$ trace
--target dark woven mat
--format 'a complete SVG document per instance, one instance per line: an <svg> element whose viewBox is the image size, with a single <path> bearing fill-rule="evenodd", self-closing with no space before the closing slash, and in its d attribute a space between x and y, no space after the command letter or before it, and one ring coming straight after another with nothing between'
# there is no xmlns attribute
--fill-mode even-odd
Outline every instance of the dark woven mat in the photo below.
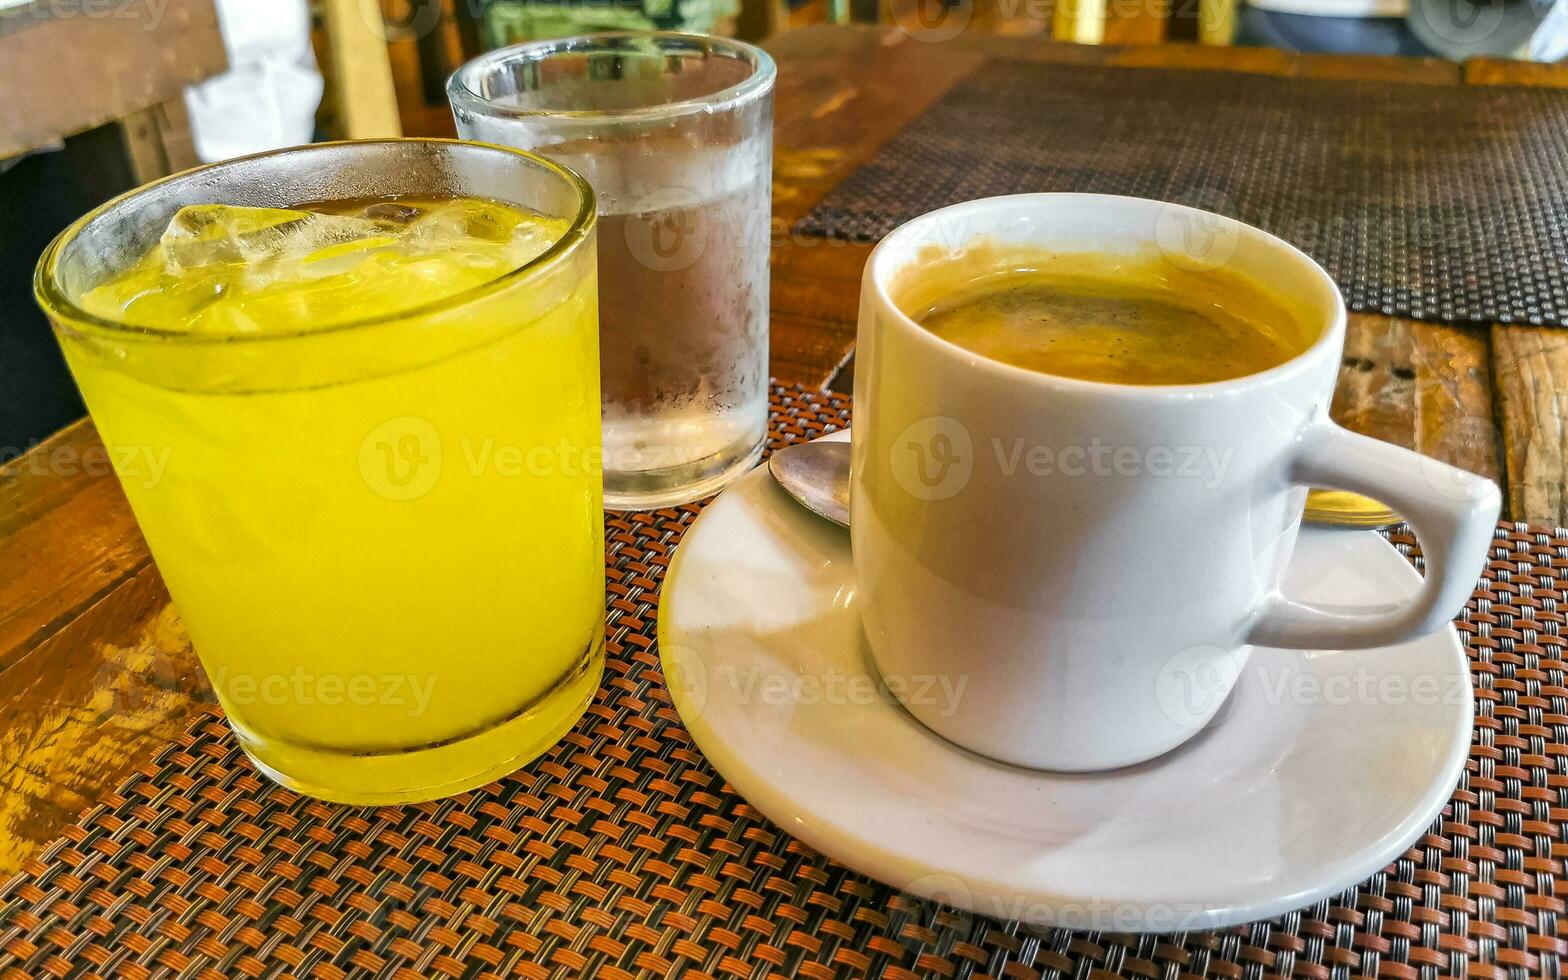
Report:
<svg viewBox="0 0 1568 980"><path fill-rule="evenodd" d="M990 61L958 85L835 189L800 224L805 233L872 241L915 216L943 206L985 196L1044 191L1100 192L1174 201L1226 214L1278 234L1313 255L1338 281L1352 309L1443 321L1488 321L1568 325L1568 91L1292 79L1226 72L1068 66Z"/></svg>
<svg viewBox="0 0 1568 980"><path fill-rule="evenodd" d="M880 978L1319 977L1558 976L1568 943L1563 862L1568 855L1568 700L1562 610L1568 532L1501 525L1485 579L1459 624L1471 657L1478 712L1471 757L1453 800L1423 838L1388 868L1337 897L1276 919L1217 932L1140 936L1052 931L962 914L900 894L829 862L759 816L708 767L671 707L654 644L657 592L671 551L699 508L609 517L609 660L600 697L562 744L529 767L482 790L423 805L360 809L313 801L268 783L248 762L218 714L209 714L0 888L0 977L439 977ZM774 447L847 425L848 401L780 386L774 390ZM1408 535L1394 542L1413 555Z"/></svg>

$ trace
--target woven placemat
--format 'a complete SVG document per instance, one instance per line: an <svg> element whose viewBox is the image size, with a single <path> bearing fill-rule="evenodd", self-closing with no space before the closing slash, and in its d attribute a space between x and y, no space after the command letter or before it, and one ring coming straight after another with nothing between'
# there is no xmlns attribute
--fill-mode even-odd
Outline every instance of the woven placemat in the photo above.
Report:
<svg viewBox="0 0 1568 980"><path fill-rule="evenodd" d="M993 195L1048 191L1100 192L1172 201L1222 213L1279 234L1318 259L1339 283L1352 309L1425 319L1568 325L1568 91L1295 79L1217 71L1088 67L989 61L949 92L836 188L801 223L802 232L873 241L915 216L946 205Z"/></svg>
<svg viewBox="0 0 1568 980"><path fill-rule="evenodd" d="M1475 738L1467 768L1452 802L1419 842L1385 870L1337 897L1275 919L1216 932L1147 937L1037 929L948 910L893 891L826 860L759 816L708 767L672 709L655 648L656 595L672 550L699 507L609 517L609 659L601 693L580 724L551 752L522 771L479 791L424 805L358 809L310 800L269 783L249 764L218 714L208 715L0 888L0 977L434 977L885 978L1310 977L1556 977L1567 946L1563 862L1568 853L1568 697L1561 603L1568 532L1500 525L1486 577L1458 626L1469 648L1477 698ZM848 425L848 400L780 385L773 390L774 448ZM1411 537L1395 534L1396 545L1414 557Z"/></svg>

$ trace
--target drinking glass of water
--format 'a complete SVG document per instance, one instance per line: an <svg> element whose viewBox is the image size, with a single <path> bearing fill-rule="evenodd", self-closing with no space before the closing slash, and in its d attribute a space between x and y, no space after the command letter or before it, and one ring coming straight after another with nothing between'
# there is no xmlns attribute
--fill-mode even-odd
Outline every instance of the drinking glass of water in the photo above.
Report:
<svg viewBox="0 0 1568 980"><path fill-rule="evenodd" d="M756 462L766 435L773 62L761 49L740 42L696 35L633 32L604 34L518 45L483 56L455 73L448 90L461 137L534 150L584 175L596 191L600 220L599 253L605 503L616 510L670 506L711 494Z"/></svg>

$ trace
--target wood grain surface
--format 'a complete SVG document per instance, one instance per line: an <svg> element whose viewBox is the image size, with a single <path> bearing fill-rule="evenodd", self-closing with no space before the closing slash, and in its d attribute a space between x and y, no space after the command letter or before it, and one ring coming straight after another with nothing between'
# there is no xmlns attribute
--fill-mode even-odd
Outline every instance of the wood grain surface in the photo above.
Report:
<svg viewBox="0 0 1568 980"><path fill-rule="evenodd" d="M1568 477L1568 440L1564 420L1568 410L1568 336L1562 331L1499 325L1491 333L1496 366L1498 406L1506 449L1508 503L1512 513L1550 517L1558 524L1568 524L1568 498L1564 495Z"/></svg>
<svg viewBox="0 0 1568 980"><path fill-rule="evenodd" d="M180 97L185 86L225 71L227 60L213 0L170 0L166 3L104 3L99 0L55 0L0 11L0 138L0 158L52 144L57 140Z"/></svg>
<svg viewBox="0 0 1568 980"><path fill-rule="evenodd" d="M1568 394L1568 335L1562 331L1523 326L1496 325L1490 335L1495 370L1497 403L1495 409L1504 441L1508 479L1505 485L1510 512L1521 519L1568 526L1568 454L1564 434L1565 400ZM1465 64L1463 75L1466 84L1568 88L1568 64L1547 65L1492 59L1475 59Z"/></svg>
<svg viewBox="0 0 1568 980"><path fill-rule="evenodd" d="M0 578L0 683L7 695L0 710L0 875L10 871L171 736L211 695L90 424L83 421L0 469L0 567L12 573ZM791 228L826 192L986 57L1021 57L1068 62L1174 66L1309 77L1361 77L1435 84L1568 85L1568 70L1489 61L1458 67L1439 62L1165 45L1084 47L970 30L940 44L916 39L897 27L819 27L787 32L769 46L777 61L772 367L779 376L825 386L852 354L859 282L869 247L798 237ZM1549 524L1568 523L1568 449L1560 390L1568 389L1568 332L1522 327L1445 327L1377 316L1356 316L1352 322L1333 415L1348 426L1503 481L1514 518Z"/></svg>

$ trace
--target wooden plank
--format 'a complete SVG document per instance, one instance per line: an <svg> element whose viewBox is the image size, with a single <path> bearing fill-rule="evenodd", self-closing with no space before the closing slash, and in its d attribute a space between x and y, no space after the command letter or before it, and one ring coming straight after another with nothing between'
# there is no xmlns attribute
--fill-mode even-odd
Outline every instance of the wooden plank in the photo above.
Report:
<svg viewBox="0 0 1568 980"><path fill-rule="evenodd" d="M121 139L134 180L138 184L143 184L170 173L155 110L148 108L131 114L120 121Z"/></svg>
<svg viewBox="0 0 1568 980"><path fill-rule="evenodd" d="M353 139L401 136L402 127L387 44L380 0L322 0L320 7L326 30L330 61L329 79L334 88L336 106L346 139Z"/></svg>
<svg viewBox="0 0 1568 980"><path fill-rule="evenodd" d="M1157 45L1166 41L1172 15L1171 0L1109 0L1106 15L1103 43L1121 45Z"/></svg>
<svg viewBox="0 0 1568 980"><path fill-rule="evenodd" d="M1145 25L1127 30L1135 36L1129 39L1111 29L1119 20L1113 15L1108 20L1106 44L1088 45L1057 41L1042 42L1032 38L1007 37L1003 38L966 34L950 41L946 46L985 56L1009 60L1062 64L1113 65L1132 67L1164 67L1193 70L1219 70L1280 75L1292 74L1296 69L1298 54L1270 49L1230 48L1207 51L1195 45L1149 43L1142 34L1150 29Z"/></svg>
<svg viewBox="0 0 1568 980"><path fill-rule="evenodd" d="M197 152L192 127L185 100L181 97L169 100L157 106L153 110L161 139L166 163L170 174L179 173L199 165L201 161Z"/></svg>
<svg viewBox="0 0 1568 980"><path fill-rule="evenodd" d="M798 240L794 246L774 249L772 289L772 372L778 377L823 386L847 358L854 345L861 274L872 245L818 238Z"/></svg>
<svg viewBox="0 0 1568 980"><path fill-rule="evenodd" d="M151 560L112 469L109 458L90 423L83 420L0 468L0 568L26 570L25 575L0 575L0 678L6 669L113 590L148 566Z"/></svg>
<svg viewBox="0 0 1568 980"><path fill-rule="evenodd" d="M1353 314L1350 319L1339 380L1331 413L1335 420L1355 431L1407 448L1501 482L1504 473L1499 434L1493 419L1494 405L1487 334L1478 329L1409 321L1380 315Z"/></svg>
<svg viewBox="0 0 1568 980"><path fill-rule="evenodd" d="M56 836L81 808L102 796L178 731L189 714L211 697L111 468L110 460L90 423L83 420L0 468L0 567L26 570L25 575L0 576L0 686L8 695L0 701L0 878L15 871L32 848Z"/></svg>
<svg viewBox="0 0 1568 980"><path fill-rule="evenodd" d="M963 77L980 64L982 57L947 45L916 41L897 27L840 27L822 26L786 33L765 47L789 69L779 72L775 96L774 218L793 226L834 186Z"/></svg>
<svg viewBox="0 0 1568 980"><path fill-rule="evenodd" d="M1555 329L1498 324L1491 333L1495 364L1495 379L1509 481L1506 493L1513 518L1553 526L1568 526L1568 423L1568 333Z"/></svg>
<svg viewBox="0 0 1568 980"><path fill-rule="evenodd" d="M1237 48L1196 45L1140 45L1120 48L1109 59L1109 64L1125 67L1159 67L1192 70L1221 70L1268 75L1287 76L1295 73L1299 54L1271 48Z"/></svg>
<svg viewBox="0 0 1568 980"><path fill-rule="evenodd" d="M198 164L190 123L183 98L177 98L132 114L121 121L121 135L134 178L139 183L144 183L188 169Z"/></svg>
<svg viewBox="0 0 1568 980"><path fill-rule="evenodd" d="M1415 58L1392 56L1356 55L1301 54L1296 67L1295 77L1336 80L1359 80L1422 84L1456 85L1461 83L1460 67L1454 63L1434 58Z"/></svg>
<svg viewBox="0 0 1568 980"><path fill-rule="evenodd" d="M155 569L149 565L114 589L0 675L8 695L0 705L0 879L16 872L36 848L54 838L82 809L105 796L177 734L213 696Z"/></svg>
<svg viewBox="0 0 1568 980"><path fill-rule="evenodd" d="M227 62L213 0L167 0L166 4L118 4L88 3L83 0L54 0L0 11L0 126L0 158L51 144L60 139L179 97L185 86L225 71Z"/></svg>
<svg viewBox="0 0 1568 980"><path fill-rule="evenodd" d="M1464 83L1472 85L1513 85L1533 87L1568 88L1568 64L1544 64L1505 59L1487 58L1472 58L1463 64Z"/></svg>
<svg viewBox="0 0 1568 980"><path fill-rule="evenodd" d="M1228 42L1205 40L1206 48L1195 49L1178 46L1161 47L1121 55L1114 63L1148 67L1203 68L1272 74L1290 74L1297 77L1327 79L1346 79L1433 84L1457 84L1460 80L1460 67L1443 59L1355 54L1292 53L1265 49L1223 47ZM1204 29L1219 32L1225 28L1212 25Z"/></svg>
<svg viewBox="0 0 1568 980"><path fill-rule="evenodd" d="M1115 45L1085 45L1045 40L1035 37L994 37L976 34L965 34L948 42L947 46L981 56L1020 61L1033 61L1060 64L1098 65L1107 63L1121 48Z"/></svg>

